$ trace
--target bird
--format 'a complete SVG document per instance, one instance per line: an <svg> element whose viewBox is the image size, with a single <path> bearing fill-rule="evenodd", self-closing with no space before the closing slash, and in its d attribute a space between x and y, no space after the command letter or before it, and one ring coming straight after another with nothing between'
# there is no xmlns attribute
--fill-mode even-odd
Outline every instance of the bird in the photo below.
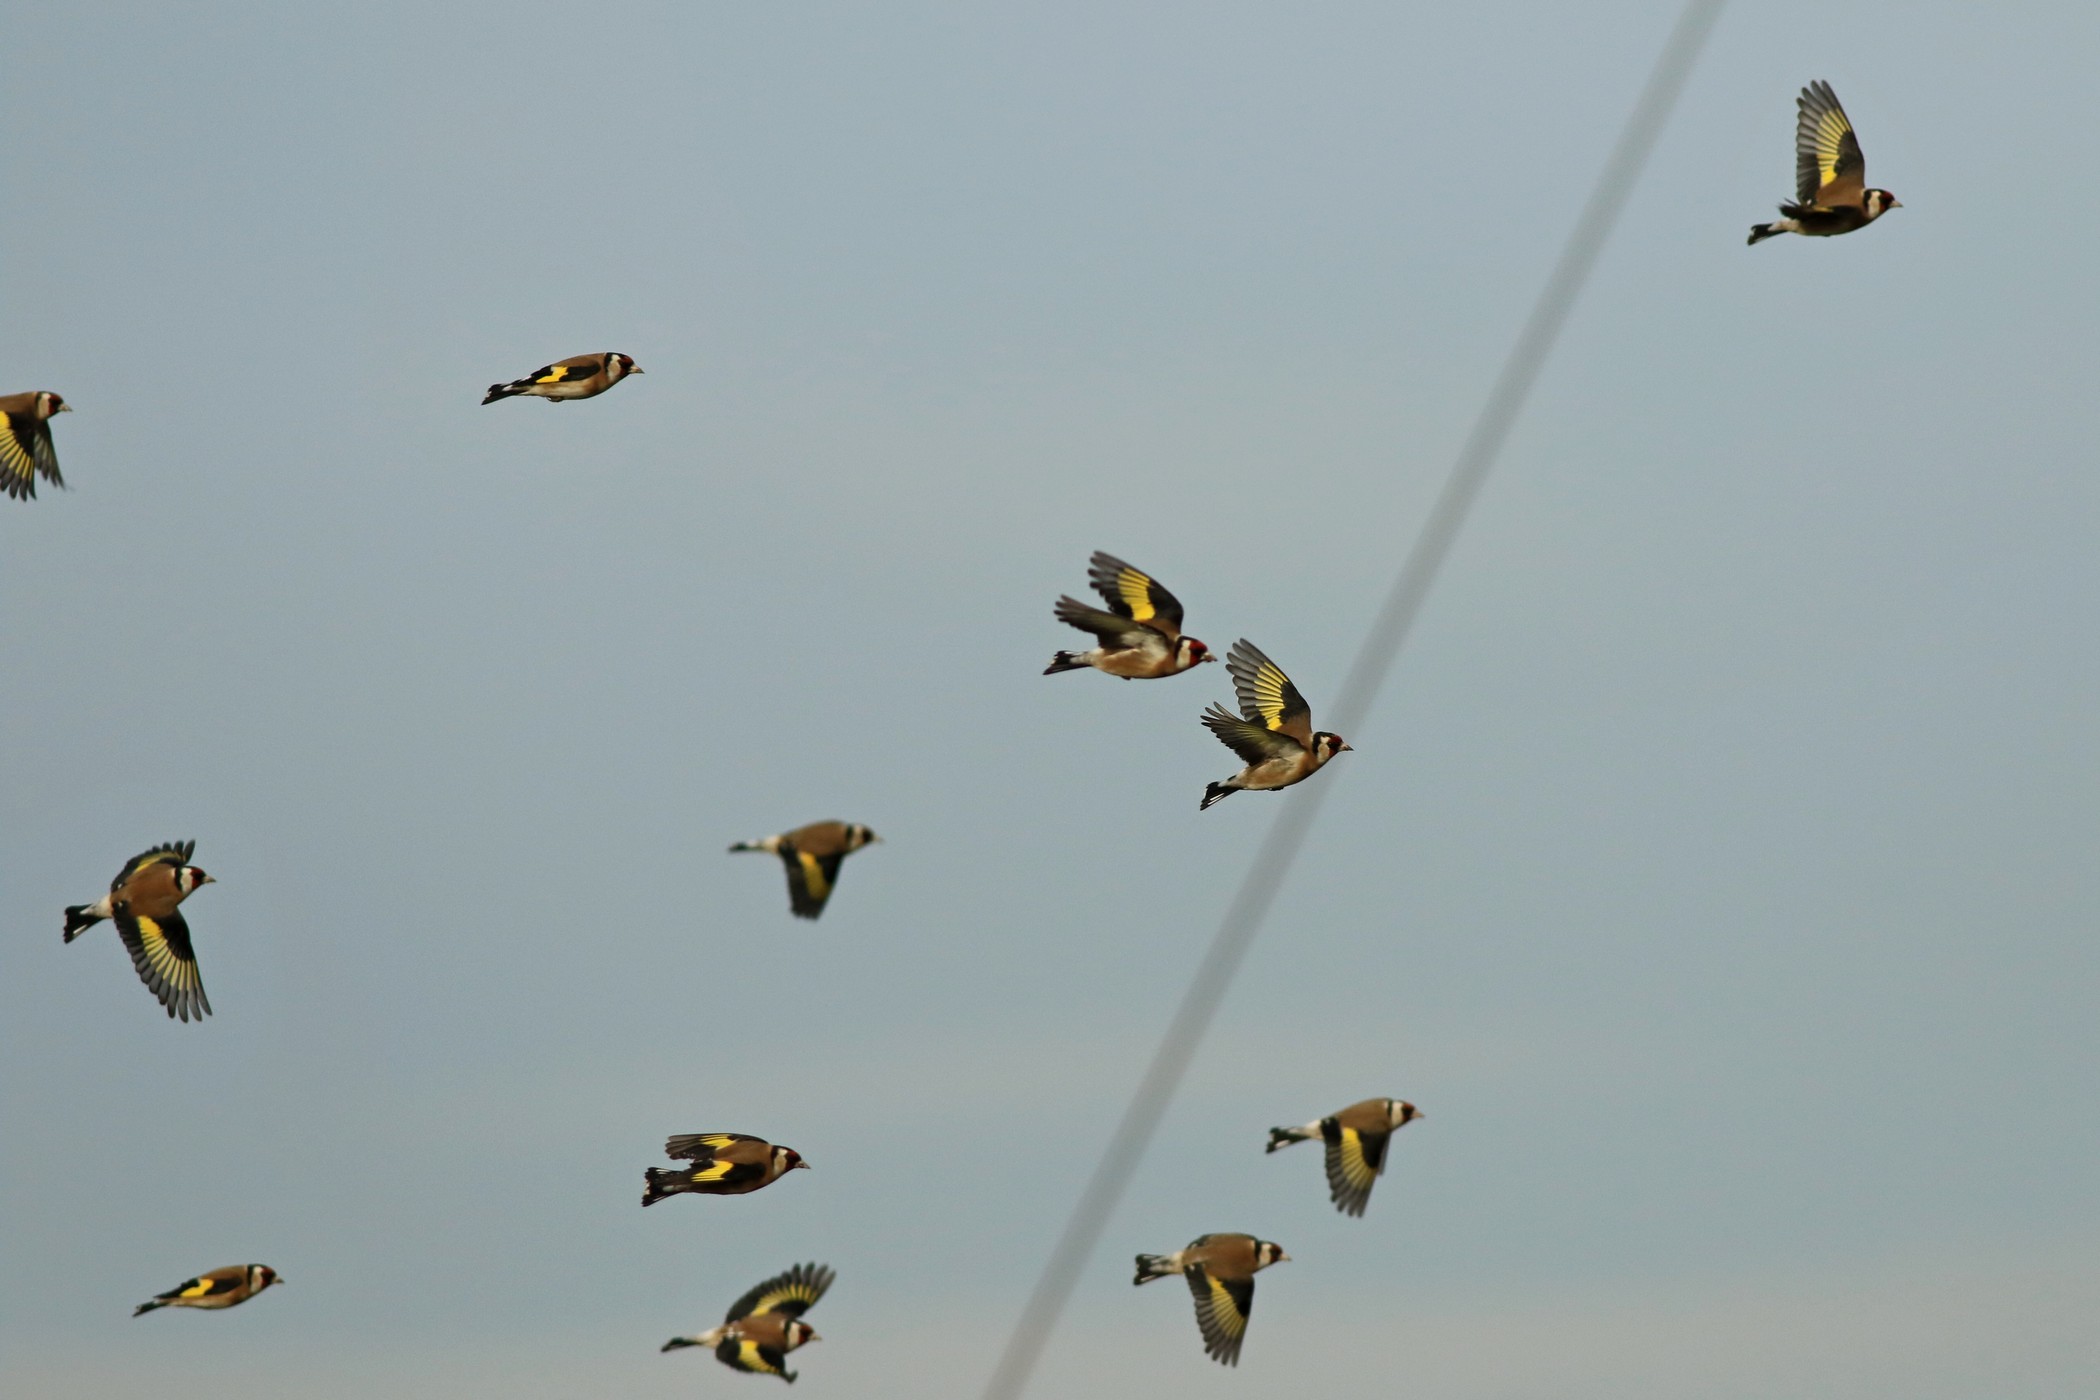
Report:
<svg viewBox="0 0 2100 1400"><path fill-rule="evenodd" d="M1817 80L1803 88L1797 100L1797 199L1779 206L1783 219L1753 226L1747 242L1751 245L1785 232L1818 237L1837 236L1868 225L1890 209L1903 207L1888 190L1866 187L1864 157L1852 125L1828 82Z"/></svg>
<svg viewBox="0 0 2100 1400"><path fill-rule="evenodd" d="M1156 678L1177 674L1216 658L1204 643L1180 632L1184 609L1177 599L1148 575L1112 555L1097 551L1090 558L1090 582L1110 607L1105 612L1069 596L1061 596L1053 608L1054 617L1070 626L1095 635L1100 644L1085 652L1057 651L1044 675L1090 667L1124 679Z"/></svg>
<svg viewBox="0 0 2100 1400"><path fill-rule="evenodd" d="M791 1170L809 1168L797 1151L740 1132L674 1135L665 1142L665 1155L692 1163L691 1167L645 1169L644 1207L673 1195L686 1193L722 1195L746 1194L767 1186Z"/></svg>
<svg viewBox="0 0 2100 1400"><path fill-rule="evenodd" d="M1272 1127L1265 1153L1271 1153L1295 1143L1317 1139L1324 1141L1326 1172L1334 1205L1343 1213L1359 1218L1364 1214L1374 1182L1383 1172L1391 1134L1423 1115L1411 1103L1389 1097L1362 1100L1303 1127Z"/></svg>
<svg viewBox="0 0 2100 1400"><path fill-rule="evenodd" d="M195 890L216 880L201 869L188 863L195 849L194 840L159 844L129 860L112 882L109 894L92 904L71 906L64 910L64 942L69 943L101 920L113 919L141 980L154 993L171 1018L199 1020L212 1013L202 985L188 925L178 907Z"/></svg>
<svg viewBox="0 0 2100 1400"><path fill-rule="evenodd" d="M829 1266L811 1263L798 1265L751 1288L730 1307L722 1325L693 1336L674 1337L661 1346L662 1353L693 1346L713 1347L719 1362L739 1371L775 1375L792 1384L798 1374L785 1369L786 1354L821 1337L800 1316L823 1297L836 1277Z"/></svg>
<svg viewBox="0 0 2100 1400"><path fill-rule="evenodd" d="M1194 1297L1197 1320L1207 1355L1224 1365L1236 1366L1251 1310L1254 1289L1253 1274L1290 1258L1279 1245L1240 1233L1204 1234L1172 1256L1137 1254L1135 1284L1142 1285L1160 1277L1183 1274Z"/></svg>
<svg viewBox="0 0 2100 1400"><path fill-rule="evenodd" d="M640 374L644 372L630 356L615 351L575 356L543 367L530 375L507 384L492 384L482 402L484 406L502 399L518 396L535 396L554 402L590 398L604 392L629 374Z"/></svg>
<svg viewBox="0 0 2100 1400"><path fill-rule="evenodd" d="M64 489L48 420L56 414L72 411L59 394L45 390L0 396L0 488L16 499L34 499L38 473L52 485Z"/></svg>
<svg viewBox="0 0 2100 1400"><path fill-rule="evenodd" d="M133 1317L164 1307L177 1307L220 1310L238 1305L273 1285L286 1282L271 1267L260 1264L245 1264L215 1269L188 1280L174 1288L136 1306Z"/></svg>
<svg viewBox="0 0 2100 1400"><path fill-rule="evenodd" d="M1243 790L1271 791L1304 781L1338 753L1354 750L1338 734L1312 731L1309 707L1289 677L1252 643L1241 638L1228 655L1228 671L1232 677L1241 714L1237 717L1214 703L1202 716L1202 723L1248 765L1231 778L1209 784L1198 810L1203 810L1233 792Z"/></svg>
<svg viewBox="0 0 2100 1400"><path fill-rule="evenodd" d="M777 855L785 865L792 912L796 917L814 920L821 915L835 886L844 856L882 840L867 825L833 821L816 822L781 834L735 843L728 848L730 853L757 851Z"/></svg>

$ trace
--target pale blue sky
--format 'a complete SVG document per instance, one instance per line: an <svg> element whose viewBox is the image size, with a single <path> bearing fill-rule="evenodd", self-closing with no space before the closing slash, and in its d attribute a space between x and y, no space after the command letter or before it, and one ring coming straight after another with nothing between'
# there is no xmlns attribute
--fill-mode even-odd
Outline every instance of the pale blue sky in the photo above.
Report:
<svg viewBox="0 0 2100 1400"><path fill-rule="evenodd" d="M1214 648L1251 636L1321 705L1339 678L1679 5L1565 5L94 6L30 3L10 17L0 391L58 389L67 491L0 507L0 823L0 1194L6 1370L39 1398L764 1396L774 1383L655 1348L799 1258L837 1267L797 1394L973 1396L1278 798L1195 804L1235 763L1196 723L1224 669L1144 686L1037 672L1076 637L1048 614L1102 547L1156 572ZM1076 1299L1033 1395L1193 1397L1320 1384L1461 1400L2070 1397L2100 1389L2095 860L2100 824L2095 126L2090 5L1790 5L1731 10L1374 716L1309 849ZM62 947L58 917L146 844L180 836L220 880L189 906L215 1017L167 1022L106 930ZM1902 211L1855 237L1742 246L1791 185L1794 91L1830 78ZM1185 1293L1130 1289L1127 1259L1223 1228L1281 1240L1237 1375L1202 1358ZM1421 1104L1364 1221L1330 1211L1313 1148L1264 1158L1264 1130L1384 1092ZM754 1130L798 1146L816 1168L750 1199L636 1204L665 1134ZM882 831L814 927L788 918L778 872L728 843L830 815ZM477 404L487 383L601 348L633 353L648 373L587 405ZM225 1316L127 1312L197 1269L255 1258L292 1282Z"/></svg>

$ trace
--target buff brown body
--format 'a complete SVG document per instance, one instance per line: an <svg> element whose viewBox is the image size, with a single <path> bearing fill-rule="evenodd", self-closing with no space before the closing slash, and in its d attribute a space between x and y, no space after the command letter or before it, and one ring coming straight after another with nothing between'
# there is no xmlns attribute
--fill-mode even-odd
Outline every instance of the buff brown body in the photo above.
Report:
<svg viewBox="0 0 2100 1400"><path fill-rule="evenodd" d="M1184 610L1175 596L1143 572L1109 554L1097 551L1090 559L1090 581L1110 610L1100 610L1067 595L1059 598L1053 609L1056 619L1095 636L1099 645L1085 652L1057 651L1044 675L1089 667L1123 679L1159 678L1180 673L1215 658L1204 643L1181 632Z"/></svg>
<svg viewBox="0 0 2100 1400"><path fill-rule="evenodd" d="M1202 716L1202 723L1247 764L1237 775L1209 785L1198 809L1205 809L1236 791L1272 791L1302 782L1338 754L1352 749L1339 735L1312 730L1309 707L1289 677L1252 643L1242 638L1233 647L1227 660L1241 714L1236 716L1215 703Z"/></svg>
<svg viewBox="0 0 2100 1400"><path fill-rule="evenodd" d="M1829 83L1819 80L1804 88L1797 99L1797 198L1792 202L1780 204L1781 220L1753 226L1748 239L1750 246L1786 231L1814 237L1838 236L1865 226L1900 204L1889 191L1866 187L1864 157L1855 132Z"/></svg>
<svg viewBox="0 0 2100 1400"><path fill-rule="evenodd" d="M821 1339L801 1316L826 1294L836 1275L828 1266L811 1263L796 1266L748 1290L728 1311L723 1324L700 1334L672 1338L660 1349L665 1352L693 1346L712 1348L720 1363L743 1372L774 1375L791 1384L798 1374L785 1368L785 1356L801 1346Z"/></svg>
<svg viewBox="0 0 2100 1400"><path fill-rule="evenodd" d="M174 1307L219 1310L236 1306L272 1286L285 1282L272 1268L258 1263L216 1269L193 1278L135 1308L134 1317L165 1307Z"/></svg>
<svg viewBox="0 0 2100 1400"><path fill-rule="evenodd" d="M703 1133L671 1136L665 1144L665 1154L671 1158L691 1162L690 1166L666 1169L650 1168L645 1171L645 1190L641 1204L646 1207L675 1194L736 1195L763 1189L790 1171L809 1167L796 1151L750 1135L734 1133Z"/></svg>
<svg viewBox="0 0 2100 1400"><path fill-rule="evenodd" d="M39 475L50 485L63 489L65 484L59 469L49 421L56 414L72 411L59 394L48 391L35 391L0 396L0 489L16 499L34 499Z"/></svg>
<svg viewBox="0 0 2100 1400"><path fill-rule="evenodd" d="M1137 1254L1135 1284L1141 1285L1176 1273L1185 1277L1194 1299L1197 1319L1207 1355L1224 1365L1236 1367L1251 1311L1255 1274L1276 1263L1289 1262L1289 1256L1277 1245L1239 1232L1202 1235L1172 1256Z"/></svg>
<svg viewBox="0 0 2100 1400"><path fill-rule="evenodd" d="M112 882L109 894L91 905L71 906L65 910L64 941L69 943L103 919L113 920L142 981L171 1016L187 1022L211 1014L186 920L178 908L192 892L215 880L188 862L196 844L191 841L162 844L130 859Z"/></svg>
<svg viewBox="0 0 2100 1400"><path fill-rule="evenodd" d="M1325 1167L1333 1204L1344 1213L1358 1218L1364 1214L1373 1185L1384 1170L1391 1136L1401 1127L1423 1116L1411 1103L1389 1097L1362 1100L1320 1120L1297 1128L1272 1127L1266 1151L1272 1153L1293 1143L1318 1139L1325 1144Z"/></svg>
<svg viewBox="0 0 2100 1400"><path fill-rule="evenodd" d="M585 399L601 394L628 375L644 373L631 357L617 352L603 352L572 357L546 366L519 380L490 386L482 402L484 406L509 397L532 396L555 402Z"/></svg>
<svg viewBox="0 0 2100 1400"><path fill-rule="evenodd" d="M787 832L729 846L730 853L757 851L778 855L785 868L793 915L813 920L821 915L834 889L845 856L882 840L869 827L858 823L822 821Z"/></svg>

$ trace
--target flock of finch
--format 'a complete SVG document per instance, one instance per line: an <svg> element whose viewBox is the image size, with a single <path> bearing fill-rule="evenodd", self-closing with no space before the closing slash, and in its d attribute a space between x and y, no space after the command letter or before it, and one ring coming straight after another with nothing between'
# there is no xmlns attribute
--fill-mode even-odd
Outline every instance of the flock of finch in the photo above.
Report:
<svg viewBox="0 0 2100 1400"><path fill-rule="evenodd" d="M172 1017L200 1019L210 1012L181 904L212 877L190 863L194 841L157 846L127 861L103 899L65 909L66 942L106 919L114 923L141 979ZM1226 658L1240 713L1212 704L1201 723L1245 763L1240 772L1207 786L1200 809L1240 790L1273 791L1304 781L1349 746L1337 734L1312 730L1310 708L1289 677L1252 643L1241 639ZM1090 581L1106 608L1061 596L1054 617L1097 639L1091 650L1057 652L1044 674L1087 668L1129 680L1172 676L1216 659L1204 643L1182 632L1183 606L1147 574L1103 552L1091 559ZM1866 187L1859 141L1829 84L1817 81L1798 97L1797 201L1781 204L1782 219L1752 227L1751 245L1783 232L1829 237L1859 229L1900 204L1887 191ZM1178 1274L1188 1282L1207 1355L1236 1365L1250 1314L1256 1273L1289 1257L1279 1245L1244 1233L1204 1234L1175 1254L1136 1256L1136 1284ZM663 1351L702 1345L733 1369L796 1379L785 1358L818 1336L801 1316L824 1296L835 1276L828 1266L804 1263L757 1284L737 1299L718 1327L665 1342ZM1394 1132L1421 1115L1406 1101L1373 1097L1303 1126L1271 1129L1267 1150L1321 1140L1332 1202L1349 1216L1362 1216ZM647 1169L643 1206L680 1194L737 1195L758 1191L808 1163L793 1149L742 1133L713 1132L670 1137L664 1153L682 1166ZM775 854L785 866L792 914L815 920L832 894L844 857L879 839L865 824L824 821L729 848ZM69 408L55 392L0 395L0 483L15 498L34 498L37 476L62 487L48 420ZM557 402L595 397L641 368L625 353L574 356L488 391L483 404L521 395ZM135 1316L163 1307L228 1309L283 1281L271 1267L249 1263L206 1272L138 1306Z"/></svg>

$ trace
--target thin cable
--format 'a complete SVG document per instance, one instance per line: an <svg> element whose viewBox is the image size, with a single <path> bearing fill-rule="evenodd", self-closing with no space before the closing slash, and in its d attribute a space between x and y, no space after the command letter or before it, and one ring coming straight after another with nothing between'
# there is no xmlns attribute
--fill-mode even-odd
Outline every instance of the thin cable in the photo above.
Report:
<svg viewBox="0 0 2100 1400"><path fill-rule="evenodd" d="M1668 37L1621 133L1374 623L1346 675L1333 710L1333 724L1344 735L1359 729L1409 633L1476 497L1529 396L1673 110L1727 0L1689 0ZM1066 1305L1166 1111L1335 782L1332 777L1293 793L1259 847L1153 1058L1104 1150L983 1392L985 1400L1019 1400Z"/></svg>

